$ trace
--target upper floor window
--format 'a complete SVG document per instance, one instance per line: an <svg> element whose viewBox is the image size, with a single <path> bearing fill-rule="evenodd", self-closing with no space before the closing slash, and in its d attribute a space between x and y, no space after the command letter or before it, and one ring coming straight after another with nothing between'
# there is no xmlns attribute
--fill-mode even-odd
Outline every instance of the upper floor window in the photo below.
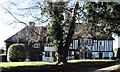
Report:
<svg viewBox="0 0 120 72"><path fill-rule="evenodd" d="M97 40L94 40L94 43L97 43Z"/></svg>
<svg viewBox="0 0 120 72"><path fill-rule="evenodd" d="M25 47L25 44L21 43L18 44L21 45L24 47Z"/></svg>
<svg viewBox="0 0 120 72"><path fill-rule="evenodd" d="M88 39L88 45L92 45L92 39Z"/></svg>
<svg viewBox="0 0 120 72"><path fill-rule="evenodd" d="M100 45L103 46L104 46L104 41L100 41Z"/></svg>
<svg viewBox="0 0 120 72"><path fill-rule="evenodd" d="M54 46L50 43L45 45L48 47L52 47Z"/></svg>
<svg viewBox="0 0 120 72"><path fill-rule="evenodd" d="M92 39L80 39L80 45L92 45Z"/></svg>
<svg viewBox="0 0 120 72"><path fill-rule="evenodd" d="M40 43L36 43L31 46L34 48L40 48Z"/></svg>

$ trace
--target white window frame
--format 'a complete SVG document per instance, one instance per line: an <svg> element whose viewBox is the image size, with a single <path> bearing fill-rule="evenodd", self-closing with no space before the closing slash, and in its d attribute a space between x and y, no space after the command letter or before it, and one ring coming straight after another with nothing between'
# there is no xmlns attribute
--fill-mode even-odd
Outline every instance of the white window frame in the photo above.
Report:
<svg viewBox="0 0 120 72"><path fill-rule="evenodd" d="M35 43L31 46L34 48L40 48L40 43Z"/></svg>
<svg viewBox="0 0 120 72"><path fill-rule="evenodd" d="M94 40L94 43L97 43L97 40Z"/></svg>
<svg viewBox="0 0 120 72"><path fill-rule="evenodd" d="M101 46L104 46L104 41L102 41L98 42L102 44L98 44Z"/></svg>

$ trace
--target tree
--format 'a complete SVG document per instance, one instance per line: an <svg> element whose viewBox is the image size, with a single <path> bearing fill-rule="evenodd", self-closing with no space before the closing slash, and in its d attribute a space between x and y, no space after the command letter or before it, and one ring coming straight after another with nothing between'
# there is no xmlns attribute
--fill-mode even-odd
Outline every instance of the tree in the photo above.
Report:
<svg viewBox="0 0 120 72"><path fill-rule="evenodd" d="M51 36L53 39L54 46L57 48L58 52L58 62L57 64L61 62L63 62L63 64L67 64L67 59L66 59L68 55L68 53L69 47L72 41L72 39L74 32L76 20L77 17L75 17L79 14L77 14L78 8L79 10L82 8L79 8L79 2L76 2L75 6L72 10L72 8L66 8L67 6L66 7L67 2L47 2L48 6L46 8L45 6L44 13L45 11L50 15L51 19L49 23L48 30L48 36ZM65 28L67 23L68 25L69 23L68 32L69 33L65 33L64 27ZM65 20L63 15L64 14L64 12L67 16ZM73 17L72 15L73 12ZM65 36L66 34L66 38Z"/></svg>
<svg viewBox="0 0 120 72"><path fill-rule="evenodd" d="M18 15L24 17L30 18L31 17L36 21L40 23L48 22L49 20L48 31L48 36L51 37L52 37L54 45L58 50L59 58L59 62L64 62L62 63L67 64L67 60L66 59L68 52L68 51L70 44L72 41L73 33L74 35L75 24L77 20L82 20L86 22L89 26L89 29L97 35L98 34L103 34L103 35L107 34L108 36L112 34L110 33L115 33L119 34L119 30L120 31L118 28L120 27L119 24L119 4L114 2L91 2L85 3L80 1L76 1L74 5L73 1L72 3L69 2L71 1L65 2L55 2L51 0L52 1L36 1L28 0L30 1L25 1L29 5L25 5L26 7L19 8L17 5L17 2L12 2L12 6L13 4L17 10L18 8L18 12L16 13L13 12L15 11L9 11L9 10L5 8L17 21L26 25L27 25L26 23L17 19L14 15ZM64 27L68 24L69 25L68 29L68 33L65 33ZM64 17L64 13L66 17L67 15L66 20ZM69 6L67 5L71 4L73 5ZM18 1L20 4L19 0ZM81 3L81 7L80 5Z"/></svg>
<svg viewBox="0 0 120 72"><path fill-rule="evenodd" d="M58 58L58 63L63 62L65 65L67 62L67 60L66 59L68 54L68 50L70 45L72 41L72 37L74 33L74 31L76 19L75 19L77 12L76 13L78 6L78 1L77 4L75 6L74 10L73 14L74 13L72 17L71 18L71 22L69 22L69 26L70 26L68 30L67 37L63 37L65 36L65 32L63 28L64 28L66 23L64 23L68 21L67 20L63 23L62 23L64 20L63 14L64 10L67 10L63 8L66 6L62 6L66 4L63 2L59 2L57 3L49 3L50 7L51 7L49 12L51 12L52 19L49 24L50 24L51 27L49 27L53 29L51 29L52 31L48 33L53 37L54 41L53 41L55 45L58 50L58 55L59 53ZM53 7L54 10L52 10Z"/></svg>
<svg viewBox="0 0 120 72"><path fill-rule="evenodd" d="M119 35L120 35L120 24L119 26L120 20L119 22L120 14L119 15L120 8L119 10L120 4L117 2L90 2L86 3L85 7L88 13L86 16L87 22L90 24L88 24L91 30L94 30L95 33L106 35L109 37L112 33Z"/></svg>
<svg viewBox="0 0 120 72"><path fill-rule="evenodd" d="M7 9L7 8L2 5L5 10L14 17L17 22L24 24L27 26L28 26L26 22L22 21L15 16L18 15L16 16L29 17L27 18L31 17L34 18L35 22L37 20L39 22L43 23L49 20L48 35L49 36L53 38L53 41L54 45L58 50L59 57L57 58L59 59L58 63L63 62L65 64L67 64L67 60L66 60L68 52L69 47L72 41L72 37L74 33L75 25L78 14L80 18L81 14L79 14L82 8L82 7L79 6L79 2L77 0L73 6L74 7L70 6L68 8L68 3L71 4L68 2L64 2L60 1L60 2L42 1L44 2L38 1L25 1L27 2L33 5L28 5L28 7L19 8L17 4L17 2L11 2L17 10L19 12L15 13L15 12L11 10L11 11ZM65 34L65 32L64 27L67 25L65 24L69 24L68 33ZM64 15L65 13L67 17L66 16L67 20L66 18L65 20L63 15ZM37 34L34 30L31 31L35 32ZM26 10L27 12L27 13L25 12ZM33 10L34 12L31 11ZM79 8L79 12L78 10ZM22 13L21 11L22 9ZM65 36L66 34L66 38Z"/></svg>

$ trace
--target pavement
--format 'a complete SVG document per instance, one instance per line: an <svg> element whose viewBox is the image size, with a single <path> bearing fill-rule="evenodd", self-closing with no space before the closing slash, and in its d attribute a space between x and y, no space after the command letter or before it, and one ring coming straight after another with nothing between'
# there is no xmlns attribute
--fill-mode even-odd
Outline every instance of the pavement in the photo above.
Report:
<svg viewBox="0 0 120 72"><path fill-rule="evenodd" d="M118 69L119 67L120 69L120 64L116 64L118 65L115 65L103 68L95 70L94 72L105 72L114 71L117 72L115 71L120 72Z"/></svg>

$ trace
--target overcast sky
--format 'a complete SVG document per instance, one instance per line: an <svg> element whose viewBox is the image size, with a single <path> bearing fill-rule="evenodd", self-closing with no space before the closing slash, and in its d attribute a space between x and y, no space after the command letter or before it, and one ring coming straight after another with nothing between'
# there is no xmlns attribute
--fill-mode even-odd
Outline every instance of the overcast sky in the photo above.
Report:
<svg viewBox="0 0 120 72"><path fill-rule="evenodd" d="M10 25L10 23L15 19L9 14L4 12L6 11L4 9L0 7L0 48L3 46L5 46L4 40L5 40L13 35L17 32L19 31L24 27L26 26L22 24L14 24ZM118 41L116 36L113 37L115 37L114 43L114 47L115 49L118 45ZM4 4L7 0L0 0L0 4L4 5ZM12 0L9 0L10 1ZM23 0L23 1L24 1L25 0Z"/></svg>
<svg viewBox="0 0 120 72"><path fill-rule="evenodd" d="M33 0L0 0L0 48L5 46L4 40L5 40L15 34L17 32L24 28L25 26L24 24L13 23L13 24L11 24L12 22L16 20L9 13L6 13L6 10L5 9L3 9L3 6L9 9L11 9L11 11L15 13L15 12L19 12L16 10L16 7L12 5L10 5L8 4L9 2L15 2L15 3L18 3L18 5L19 7L22 8L22 7L27 7L29 4L26 4ZM33 18L32 17L26 17L26 18L23 18L23 17L17 17L17 16L14 16L21 21L28 23L28 22L33 21ZM45 26L45 24L43 23L38 25L44 25ZM18 13L22 13L23 12L24 13L25 11L22 11ZM27 15L27 11L25 15ZM1 3L3 6L1 6ZM21 1L23 1L21 2ZM8 2L6 3L6 2ZM32 4L30 6L31 6ZM20 2L19 2L20 1ZM11 9L12 8L12 9ZM29 12L29 11L28 11ZM38 24L38 23L37 23Z"/></svg>
<svg viewBox="0 0 120 72"><path fill-rule="evenodd" d="M21 24L17 25L19 24L15 24L9 25L13 19L13 17L9 14L5 13L5 11L0 5L0 48L3 46L5 46L4 40L8 38L14 34L18 31L20 30L25 26ZM1 4L5 5L3 4L7 1L5 0L0 0L0 4Z"/></svg>

